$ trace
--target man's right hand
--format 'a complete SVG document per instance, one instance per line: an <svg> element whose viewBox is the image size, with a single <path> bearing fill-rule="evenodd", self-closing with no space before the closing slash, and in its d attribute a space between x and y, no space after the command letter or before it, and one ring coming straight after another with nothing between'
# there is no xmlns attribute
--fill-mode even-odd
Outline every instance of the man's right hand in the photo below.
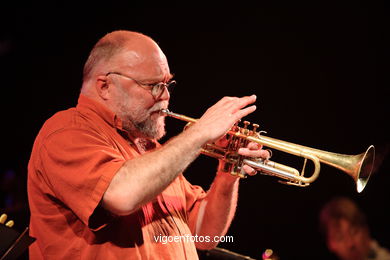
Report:
<svg viewBox="0 0 390 260"><path fill-rule="evenodd" d="M207 110L203 115L191 128L199 134L204 138L204 143L213 142L219 139L225 135L232 127L237 121L256 110L256 106L252 105L256 100L256 95L240 97L224 97L214 105Z"/></svg>

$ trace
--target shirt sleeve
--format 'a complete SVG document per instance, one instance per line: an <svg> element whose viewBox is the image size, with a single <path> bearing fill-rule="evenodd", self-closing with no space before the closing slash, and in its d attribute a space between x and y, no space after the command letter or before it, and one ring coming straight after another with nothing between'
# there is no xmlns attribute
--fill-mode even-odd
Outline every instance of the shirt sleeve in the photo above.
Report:
<svg viewBox="0 0 390 260"><path fill-rule="evenodd" d="M184 191L186 199L186 210L188 214L188 224L192 233L194 234L195 232L197 218L201 201L205 198L207 194L203 189L203 188L197 185L193 185L189 182L186 179L183 175L180 175L179 177L181 181Z"/></svg>
<svg viewBox="0 0 390 260"><path fill-rule="evenodd" d="M80 129L67 129L58 131L48 137L43 144L40 152L40 156L43 172L50 188L57 198L75 213L82 222L89 226L90 218L99 204L113 177L122 166L125 161L124 156L110 143L97 133L91 131Z"/></svg>

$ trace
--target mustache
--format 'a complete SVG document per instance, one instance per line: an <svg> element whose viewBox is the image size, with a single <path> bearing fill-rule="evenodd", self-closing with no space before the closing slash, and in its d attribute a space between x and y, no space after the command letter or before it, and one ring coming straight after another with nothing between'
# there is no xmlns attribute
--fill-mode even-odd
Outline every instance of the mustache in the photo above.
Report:
<svg viewBox="0 0 390 260"><path fill-rule="evenodd" d="M164 102L159 102L161 103L157 103L150 108L149 111L151 113L158 112L162 110L163 109L167 109L168 105L168 104Z"/></svg>

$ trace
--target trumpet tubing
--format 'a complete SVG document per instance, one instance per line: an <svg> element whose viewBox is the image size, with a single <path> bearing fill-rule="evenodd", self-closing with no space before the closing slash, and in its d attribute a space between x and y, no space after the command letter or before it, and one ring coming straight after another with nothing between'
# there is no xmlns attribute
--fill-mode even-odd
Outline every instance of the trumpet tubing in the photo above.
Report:
<svg viewBox="0 0 390 260"><path fill-rule="evenodd" d="M227 132L228 143L227 147L221 147L214 144L205 144L200 153L225 161L224 170L229 172L234 175L245 179L246 175L242 169L242 165L248 165L254 168L263 174L277 177L283 179L286 184L301 186L307 186L318 178L320 171L321 163L334 167L344 172L353 178L356 184L357 191L360 193L366 185L372 172L375 156L375 149L373 145L369 146L365 152L357 155L350 155L334 153L312 148L262 135L265 131L257 131L259 125L253 124L252 131L248 127L250 123L244 120L244 127L239 127L237 123ZM274 149L300 157L304 158L304 165L301 172L292 167L268 160L246 157L238 154L238 149L245 146L250 142L254 142L262 145L266 147ZM161 112L168 116L187 122L187 127L198 120L184 115L171 112L164 108ZM313 162L314 168L313 173L308 177L304 176L307 159Z"/></svg>

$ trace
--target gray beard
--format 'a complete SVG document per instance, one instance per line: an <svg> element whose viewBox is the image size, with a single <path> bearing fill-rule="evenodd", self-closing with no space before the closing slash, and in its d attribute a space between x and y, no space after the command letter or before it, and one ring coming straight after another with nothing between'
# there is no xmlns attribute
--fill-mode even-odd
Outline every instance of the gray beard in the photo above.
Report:
<svg viewBox="0 0 390 260"><path fill-rule="evenodd" d="M162 138L166 133L164 124L161 125L157 123L159 122L153 121L150 117L145 120L141 122L136 122L130 118L126 118L123 122L123 126L124 130L125 130L132 135L135 135L135 137L154 139L158 140Z"/></svg>
<svg viewBox="0 0 390 260"><path fill-rule="evenodd" d="M148 119L142 122L140 122L136 124L134 124L135 128L147 138L159 140L160 139L166 134L164 125L160 125L156 122L153 122L149 117Z"/></svg>
<svg viewBox="0 0 390 260"><path fill-rule="evenodd" d="M154 139L158 140L162 138L166 134L164 122L159 124L157 120L155 121L152 120L151 116L147 117L144 121L140 121L135 118L136 116L144 113L143 111L133 111L133 113L129 113L128 108L129 107L127 102L131 102L131 99L126 91L123 90L122 86L119 85L118 89L121 93L121 96L124 101L120 107L119 115L122 120L123 125L123 129L128 132L132 136L142 138ZM150 113L150 111L146 111L145 113Z"/></svg>

